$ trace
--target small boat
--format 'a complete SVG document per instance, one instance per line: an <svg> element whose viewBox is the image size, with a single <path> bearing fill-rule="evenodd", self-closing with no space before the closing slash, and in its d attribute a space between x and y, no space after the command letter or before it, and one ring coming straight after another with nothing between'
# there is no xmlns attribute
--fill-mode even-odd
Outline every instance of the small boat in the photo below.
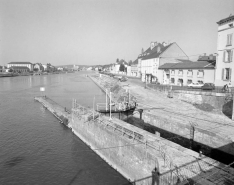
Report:
<svg viewBox="0 0 234 185"><path fill-rule="evenodd" d="M12 73L0 73L0 77L11 77L16 76Z"/></svg>

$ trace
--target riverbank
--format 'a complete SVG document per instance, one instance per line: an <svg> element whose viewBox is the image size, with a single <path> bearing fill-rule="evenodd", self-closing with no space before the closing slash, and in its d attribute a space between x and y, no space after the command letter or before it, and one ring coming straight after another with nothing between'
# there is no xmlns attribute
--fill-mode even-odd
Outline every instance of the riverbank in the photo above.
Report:
<svg viewBox="0 0 234 185"><path fill-rule="evenodd" d="M232 178L234 177L234 171L231 167L226 166L219 162L182 147L181 146L138 128L117 119L109 120L109 118L92 111L91 109L81 106L74 101L72 112L72 116L68 116L69 122L74 133L88 145L95 152L106 161L114 168L127 178L134 182L136 184L148 184L155 180L161 183L170 183L175 184L179 182L184 183L191 182L195 182L199 185L212 185L212 184L232 182ZM37 100L47 107L48 110L59 115L67 116L66 111L62 110L48 98L40 97L36 97ZM159 173L157 176L152 175L152 170L156 168ZM222 178L215 178L211 176L215 173L215 176L222 174Z"/></svg>

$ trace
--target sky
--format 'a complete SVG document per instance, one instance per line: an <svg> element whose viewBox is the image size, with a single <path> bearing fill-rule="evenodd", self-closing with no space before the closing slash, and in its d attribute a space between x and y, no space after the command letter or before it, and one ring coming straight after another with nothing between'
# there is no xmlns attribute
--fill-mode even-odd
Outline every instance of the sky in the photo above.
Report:
<svg viewBox="0 0 234 185"><path fill-rule="evenodd" d="M217 43L217 22L222 19L234 14L234 0L0 0L0 65L5 65L10 62L23 61L27 61L33 63L50 63L53 65L65 65L69 64L84 65L101 65L115 63L117 58L121 59L134 61L141 52L142 48L145 50L149 47L151 42L176 42L183 51L189 56L191 60L201 54L208 54L216 53Z"/></svg>

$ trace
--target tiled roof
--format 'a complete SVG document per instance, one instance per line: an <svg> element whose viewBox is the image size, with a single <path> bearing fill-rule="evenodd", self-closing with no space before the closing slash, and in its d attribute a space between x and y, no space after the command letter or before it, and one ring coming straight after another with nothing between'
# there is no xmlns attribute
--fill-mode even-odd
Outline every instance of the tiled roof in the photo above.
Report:
<svg viewBox="0 0 234 185"><path fill-rule="evenodd" d="M144 50L144 53L139 55L138 58L143 58L148 52L149 54L151 50L150 46L145 52Z"/></svg>
<svg viewBox="0 0 234 185"><path fill-rule="evenodd" d="M10 64L33 64L30 62L9 62L11 63L7 63Z"/></svg>
<svg viewBox="0 0 234 185"><path fill-rule="evenodd" d="M156 46L153 48L151 53L150 54L143 57L142 60L145 60L154 58L158 58L166 49L170 47L170 46L174 43L167 45L169 46L162 47L164 46L160 44L159 46L161 47L160 52L157 52L157 46Z"/></svg>
<svg viewBox="0 0 234 185"><path fill-rule="evenodd" d="M184 63L188 62L192 62L193 61L182 59L176 59L179 61Z"/></svg>
<svg viewBox="0 0 234 185"><path fill-rule="evenodd" d="M198 61L216 61L216 56L212 56L214 58L211 58L211 56L200 56L202 57L199 57Z"/></svg>
<svg viewBox="0 0 234 185"><path fill-rule="evenodd" d="M138 64L138 59L137 59L131 64Z"/></svg>
<svg viewBox="0 0 234 185"><path fill-rule="evenodd" d="M217 24L221 24L226 22L234 20L234 15L232 15L228 17L217 22Z"/></svg>
<svg viewBox="0 0 234 185"><path fill-rule="evenodd" d="M215 67L215 62L199 61L197 62L193 62L177 63L167 63L159 67L159 69L214 69Z"/></svg>

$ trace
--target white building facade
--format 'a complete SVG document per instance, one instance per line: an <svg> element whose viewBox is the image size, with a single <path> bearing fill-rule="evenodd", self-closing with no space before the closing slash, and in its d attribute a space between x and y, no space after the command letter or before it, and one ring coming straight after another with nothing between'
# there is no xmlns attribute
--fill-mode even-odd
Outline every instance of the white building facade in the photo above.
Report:
<svg viewBox="0 0 234 185"><path fill-rule="evenodd" d="M217 22L218 26L218 31L217 52L217 60L215 76L215 85L218 86L223 86L227 84L234 86L234 76L232 73L234 66L233 60L234 40L234 16L230 16Z"/></svg>
<svg viewBox="0 0 234 185"><path fill-rule="evenodd" d="M153 42L155 43L151 43L150 50L151 51L147 50L144 54L145 55L141 60L141 77L143 82L147 81L149 83L156 82L163 83L163 71L159 70L159 67L166 63L176 63L181 62L176 59L182 59L187 60L188 58L187 56L179 46L175 43L168 44L164 43L160 44L161 43Z"/></svg>
<svg viewBox="0 0 234 185"><path fill-rule="evenodd" d="M33 71L33 64L29 62L11 62L7 64L7 68L14 67L25 67L29 68L29 71Z"/></svg>

